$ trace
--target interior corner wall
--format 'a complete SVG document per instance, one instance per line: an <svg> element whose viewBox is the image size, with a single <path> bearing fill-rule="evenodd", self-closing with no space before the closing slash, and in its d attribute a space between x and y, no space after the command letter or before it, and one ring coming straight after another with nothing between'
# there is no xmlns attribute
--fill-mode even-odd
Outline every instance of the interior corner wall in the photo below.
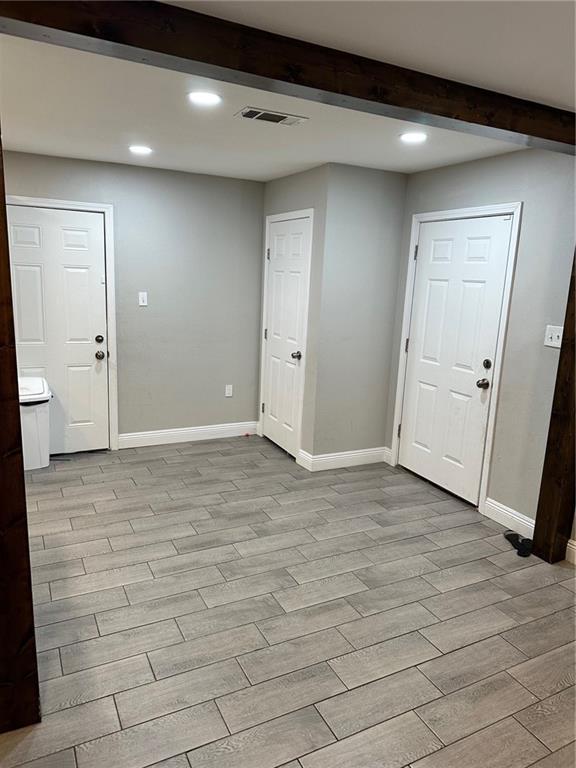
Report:
<svg viewBox="0 0 576 768"><path fill-rule="evenodd" d="M262 212L264 187L262 183L125 165L4 152L7 194L76 201L109 203L114 205L119 411L120 433L257 421L262 257ZM139 290L148 290L149 307L139 308L137 299ZM224 398L225 383L234 385L234 397Z"/></svg>
<svg viewBox="0 0 576 768"><path fill-rule="evenodd" d="M399 276L404 202L407 177L403 174L331 163L328 167L328 186L317 370L315 425L313 454L318 455L391 446L385 431L387 412L390 362L392 354L397 285Z"/></svg>
<svg viewBox="0 0 576 768"><path fill-rule="evenodd" d="M574 160L568 156L544 151L528 150L411 175L408 181L404 227L402 271L397 293L395 342L393 351L387 415L387 436L391 439L397 367L401 340L402 315L412 214L431 211L521 201L523 206L518 249L504 353L501 364L501 382L491 465L489 469L488 498L531 518L535 519L559 355L559 350L543 346L546 324L563 325L575 242L574 221Z"/></svg>

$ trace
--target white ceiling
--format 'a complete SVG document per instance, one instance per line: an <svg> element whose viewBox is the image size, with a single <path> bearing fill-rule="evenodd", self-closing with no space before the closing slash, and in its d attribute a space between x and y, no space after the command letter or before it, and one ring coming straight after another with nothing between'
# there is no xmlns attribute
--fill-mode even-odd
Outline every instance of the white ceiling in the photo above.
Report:
<svg viewBox="0 0 576 768"><path fill-rule="evenodd" d="M171 3L218 17L417 70L573 111L575 98L575 3L564 0L471 0L458 2L431 0L372 1L294 0L235 1L202 0Z"/></svg>
<svg viewBox="0 0 576 768"><path fill-rule="evenodd" d="M517 150L517 145L436 128L426 128L430 139L422 146L405 146L399 142L399 134L412 127L409 123L229 84L210 81L180 73L12 37L0 36L0 110L3 122L3 143L8 150L133 164L266 181L328 162L336 162L404 172L412 172ZM286 127L249 121L233 116L246 105L308 116L310 121L298 126ZM215 90L224 98L221 105L213 109L193 108L186 98L188 91L199 88ZM126 148L131 144L149 144L155 152L147 159L133 157Z"/></svg>

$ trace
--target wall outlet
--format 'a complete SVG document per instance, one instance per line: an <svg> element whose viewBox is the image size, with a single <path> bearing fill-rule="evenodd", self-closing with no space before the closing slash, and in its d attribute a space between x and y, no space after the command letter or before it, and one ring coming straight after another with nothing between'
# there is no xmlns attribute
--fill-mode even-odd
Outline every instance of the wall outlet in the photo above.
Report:
<svg viewBox="0 0 576 768"><path fill-rule="evenodd" d="M140 291L138 294L138 304L139 306L144 307L148 305L148 298L147 291Z"/></svg>
<svg viewBox="0 0 576 768"><path fill-rule="evenodd" d="M563 327L559 326L547 325L545 334L544 345L549 347L560 348L561 346L563 331Z"/></svg>
<svg viewBox="0 0 576 768"><path fill-rule="evenodd" d="M233 386L232 384L228 384L226 385L225 386L225 397L232 397L233 395Z"/></svg>

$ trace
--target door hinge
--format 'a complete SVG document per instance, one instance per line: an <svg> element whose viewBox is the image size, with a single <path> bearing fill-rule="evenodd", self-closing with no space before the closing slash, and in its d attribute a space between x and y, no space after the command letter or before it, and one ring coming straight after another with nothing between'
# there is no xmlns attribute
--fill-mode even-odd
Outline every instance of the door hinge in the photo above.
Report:
<svg viewBox="0 0 576 768"><path fill-rule="evenodd" d="M265 411L265 405L263 402L261 405L261 413L264 413Z"/></svg>
<svg viewBox="0 0 576 768"><path fill-rule="evenodd" d="M270 248L267 248L266 252L266 256L267 260L270 260Z"/></svg>
<svg viewBox="0 0 576 768"><path fill-rule="evenodd" d="M265 330L264 328L264 338L266 341L268 337L267 333L268 333L266 328Z"/></svg>
<svg viewBox="0 0 576 768"><path fill-rule="evenodd" d="M409 352L408 351L409 345L409 338L406 338L405 343L405 353Z"/></svg>
<svg viewBox="0 0 576 768"><path fill-rule="evenodd" d="M401 433L401 424L398 425L397 434L398 438L400 437Z"/></svg>
<svg viewBox="0 0 576 768"><path fill-rule="evenodd" d="M419 246L420 245L416 244L414 252L414 260L416 260L418 256L418 252Z"/></svg>

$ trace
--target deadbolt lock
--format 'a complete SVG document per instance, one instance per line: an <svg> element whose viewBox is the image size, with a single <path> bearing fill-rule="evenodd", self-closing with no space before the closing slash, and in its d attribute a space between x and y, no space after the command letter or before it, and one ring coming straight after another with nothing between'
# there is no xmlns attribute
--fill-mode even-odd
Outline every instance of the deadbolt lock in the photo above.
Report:
<svg viewBox="0 0 576 768"><path fill-rule="evenodd" d="M489 359L487 358L483 360L483 365L484 369L489 370L492 366L492 361Z"/></svg>
<svg viewBox="0 0 576 768"><path fill-rule="evenodd" d="M104 339L103 335L99 334L95 336L95 342L100 344L103 343Z"/></svg>

